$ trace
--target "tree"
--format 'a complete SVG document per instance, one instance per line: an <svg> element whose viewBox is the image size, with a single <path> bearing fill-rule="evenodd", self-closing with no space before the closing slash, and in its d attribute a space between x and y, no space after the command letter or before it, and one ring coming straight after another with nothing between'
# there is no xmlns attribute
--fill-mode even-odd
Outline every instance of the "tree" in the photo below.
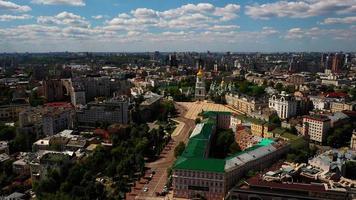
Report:
<svg viewBox="0 0 356 200"><path fill-rule="evenodd" d="M174 150L174 155L176 158L181 155L182 155L183 151L184 153L185 148L185 144L184 142L180 142L176 147Z"/></svg>
<svg viewBox="0 0 356 200"><path fill-rule="evenodd" d="M278 83L275 85L275 89L279 91L280 93L283 89L283 84L282 83Z"/></svg>
<svg viewBox="0 0 356 200"><path fill-rule="evenodd" d="M201 123L201 119L200 118L196 118L195 120L195 124L197 124Z"/></svg>
<svg viewBox="0 0 356 200"><path fill-rule="evenodd" d="M280 126L281 122L281 121L278 115L276 114L274 114L269 118L269 122L277 125Z"/></svg>
<svg viewBox="0 0 356 200"><path fill-rule="evenodd" d="M14 137L15 139L16 133L16 128L14 127L10 127L2 125L0 127L0 140L4 140L8 141L13 139Z"/></svg>
<svg viewBox="0 0 356 200"><path fill-rule="evenodd" d="M356 179L356 162L354 161L347 161L346 164L346 178L352 179Z"/></svg>

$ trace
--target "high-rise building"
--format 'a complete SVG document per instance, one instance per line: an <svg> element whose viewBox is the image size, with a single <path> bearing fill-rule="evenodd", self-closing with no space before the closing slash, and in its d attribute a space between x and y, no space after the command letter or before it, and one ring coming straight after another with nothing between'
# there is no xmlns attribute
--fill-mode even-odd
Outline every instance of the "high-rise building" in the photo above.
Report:
<svg viewBox="0 0 356 200"><path fill-rule="evenodd" d="M339 73L341 70L343 66L344 59L344 55L342 54L336 53L333 58L332 61L332 67L331 69L333 73Z"/></svg>
<svg viewBox="0 0 356 200"><path fill-rule="evenodd" d="M95 126L99 123L106 123L111 124L116 123L127 124L129 121L129 112L128 108L129 104L128 99L122 96L118 96L120 97L115 97L106 101L101 101L89 102L86 106L81 109L77 111L77 121L79 125L88 126Z"/></svg>
<svg viewBox="0 0 356 200"><path fill-rule="evenodd" d="M297 104L294 97L284 91L282 91L281 94L277 95L272 95L269 99L269 108L272 108L277 111L278 116L282 119L286 119L296 115L296 112Z"/></svg>
<svg viewBox="0 0 356 200"><path fill-rule="evenodd" d="M64 88L61 80L53 79L51 80L45 80L43 81L43 85L44 95L48 102L58 101L62 101L64 98Z"/></svg>
<svg viewBox="0 0 356 200"><path fill-rule="evenodd" d="M195 90L195 99L198 100L203 100L205 99L206 91L205 84L204 73L201 67L200 68L197 74Z"/></svg>

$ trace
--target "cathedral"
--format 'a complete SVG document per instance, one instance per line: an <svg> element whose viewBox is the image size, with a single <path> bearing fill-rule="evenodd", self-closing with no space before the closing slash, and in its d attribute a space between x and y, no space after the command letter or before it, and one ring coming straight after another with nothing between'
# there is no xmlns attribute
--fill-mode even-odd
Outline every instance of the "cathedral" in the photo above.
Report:
<svg viewBox="0 0 356 200"><path fill-rule="evenodd" d="M198 100L204 100L206 96L205 82L204 77L204 72L202 68L200 67L198 72L197 74L195 90L195 99Z"/></svg>

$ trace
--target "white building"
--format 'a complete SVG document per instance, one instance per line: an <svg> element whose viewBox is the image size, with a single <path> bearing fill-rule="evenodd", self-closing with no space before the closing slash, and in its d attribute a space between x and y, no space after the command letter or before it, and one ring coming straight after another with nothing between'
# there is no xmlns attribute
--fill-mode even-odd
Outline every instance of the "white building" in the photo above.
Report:
<svg viewBox="0 0 356 200"><path fill-rule="evenodd" d="M350 144L351 149L356 151L356 130L354 130L353 133Z"/></svg>
<svg viewBox="0 0 356 200"><path fill-rule="evenodd" d="M312 102L314 111L315 110L325 110L329 109L330 105L331 99L323 97L324 96L309 96L309 98Z"/></svg>
<svg viewBox="0 0 356 200"><path fill-rule="evenodd" d="M73 109L69 108L63 108L61 109L52 109L42 116L43 129L43 133L48 136L50 136L58 133L63 130L68 129L72 129L74 125L74 113Z"/></svg>
<svg viewBox="0 0 356 200"><path fill-rule="evenodd" d="M205 99L206 91L205 86L204 73L202 69L200 68L197 74L196 84L195 91L195 99L198 100L203 100Z"/></svg>
<svg viewBox="0 0 356 200"><path fill-rule="evenodd" d="M330 121L331 121L328 117L319 115L315 115L313 116L305 116L303 119L303 134L307 136L309 136L310 140L316 142L320 144L324 143L326 138L327 132L330 128Z"/></svg>
<svg viewBox="0 0 356 200"><path fill-rule="evenodd" d="M77 120L79 125L94 126L98 123L106 123L110 124L117 123L127 124L129 121L129 113L128 106L129 108L129 103L127 99L122 97L123 98L115 98L105 101L101 101L91 102L87 104L87 106L77 111Z"/></svg>
<svg viewBox="0 0 356 200"><path fill-rule="evenodd" d="M279 117L279 118L284 119L286 119L295 116L296 114L297 103L294 97L289 94L287 94L283 91L278 95L272 95L269 99L269 108L276 110Z"/></svg>

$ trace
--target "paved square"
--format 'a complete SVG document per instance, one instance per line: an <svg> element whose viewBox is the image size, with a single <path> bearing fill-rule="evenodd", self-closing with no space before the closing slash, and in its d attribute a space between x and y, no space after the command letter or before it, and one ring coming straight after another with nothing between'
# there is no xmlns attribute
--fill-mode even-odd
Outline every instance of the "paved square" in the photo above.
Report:
<svg viewBox="0 0 356 200"><path fill-rule="evenodd" d="M185 115L186 118L195 120L197 118L198 114L202 112L203 110L206 111L225 111L234 112L233 110L221 104L211 103L204 101L197 101L195 102L177 102L177 104L178 104L185 107L187 109L187 113Z"/></svg>

